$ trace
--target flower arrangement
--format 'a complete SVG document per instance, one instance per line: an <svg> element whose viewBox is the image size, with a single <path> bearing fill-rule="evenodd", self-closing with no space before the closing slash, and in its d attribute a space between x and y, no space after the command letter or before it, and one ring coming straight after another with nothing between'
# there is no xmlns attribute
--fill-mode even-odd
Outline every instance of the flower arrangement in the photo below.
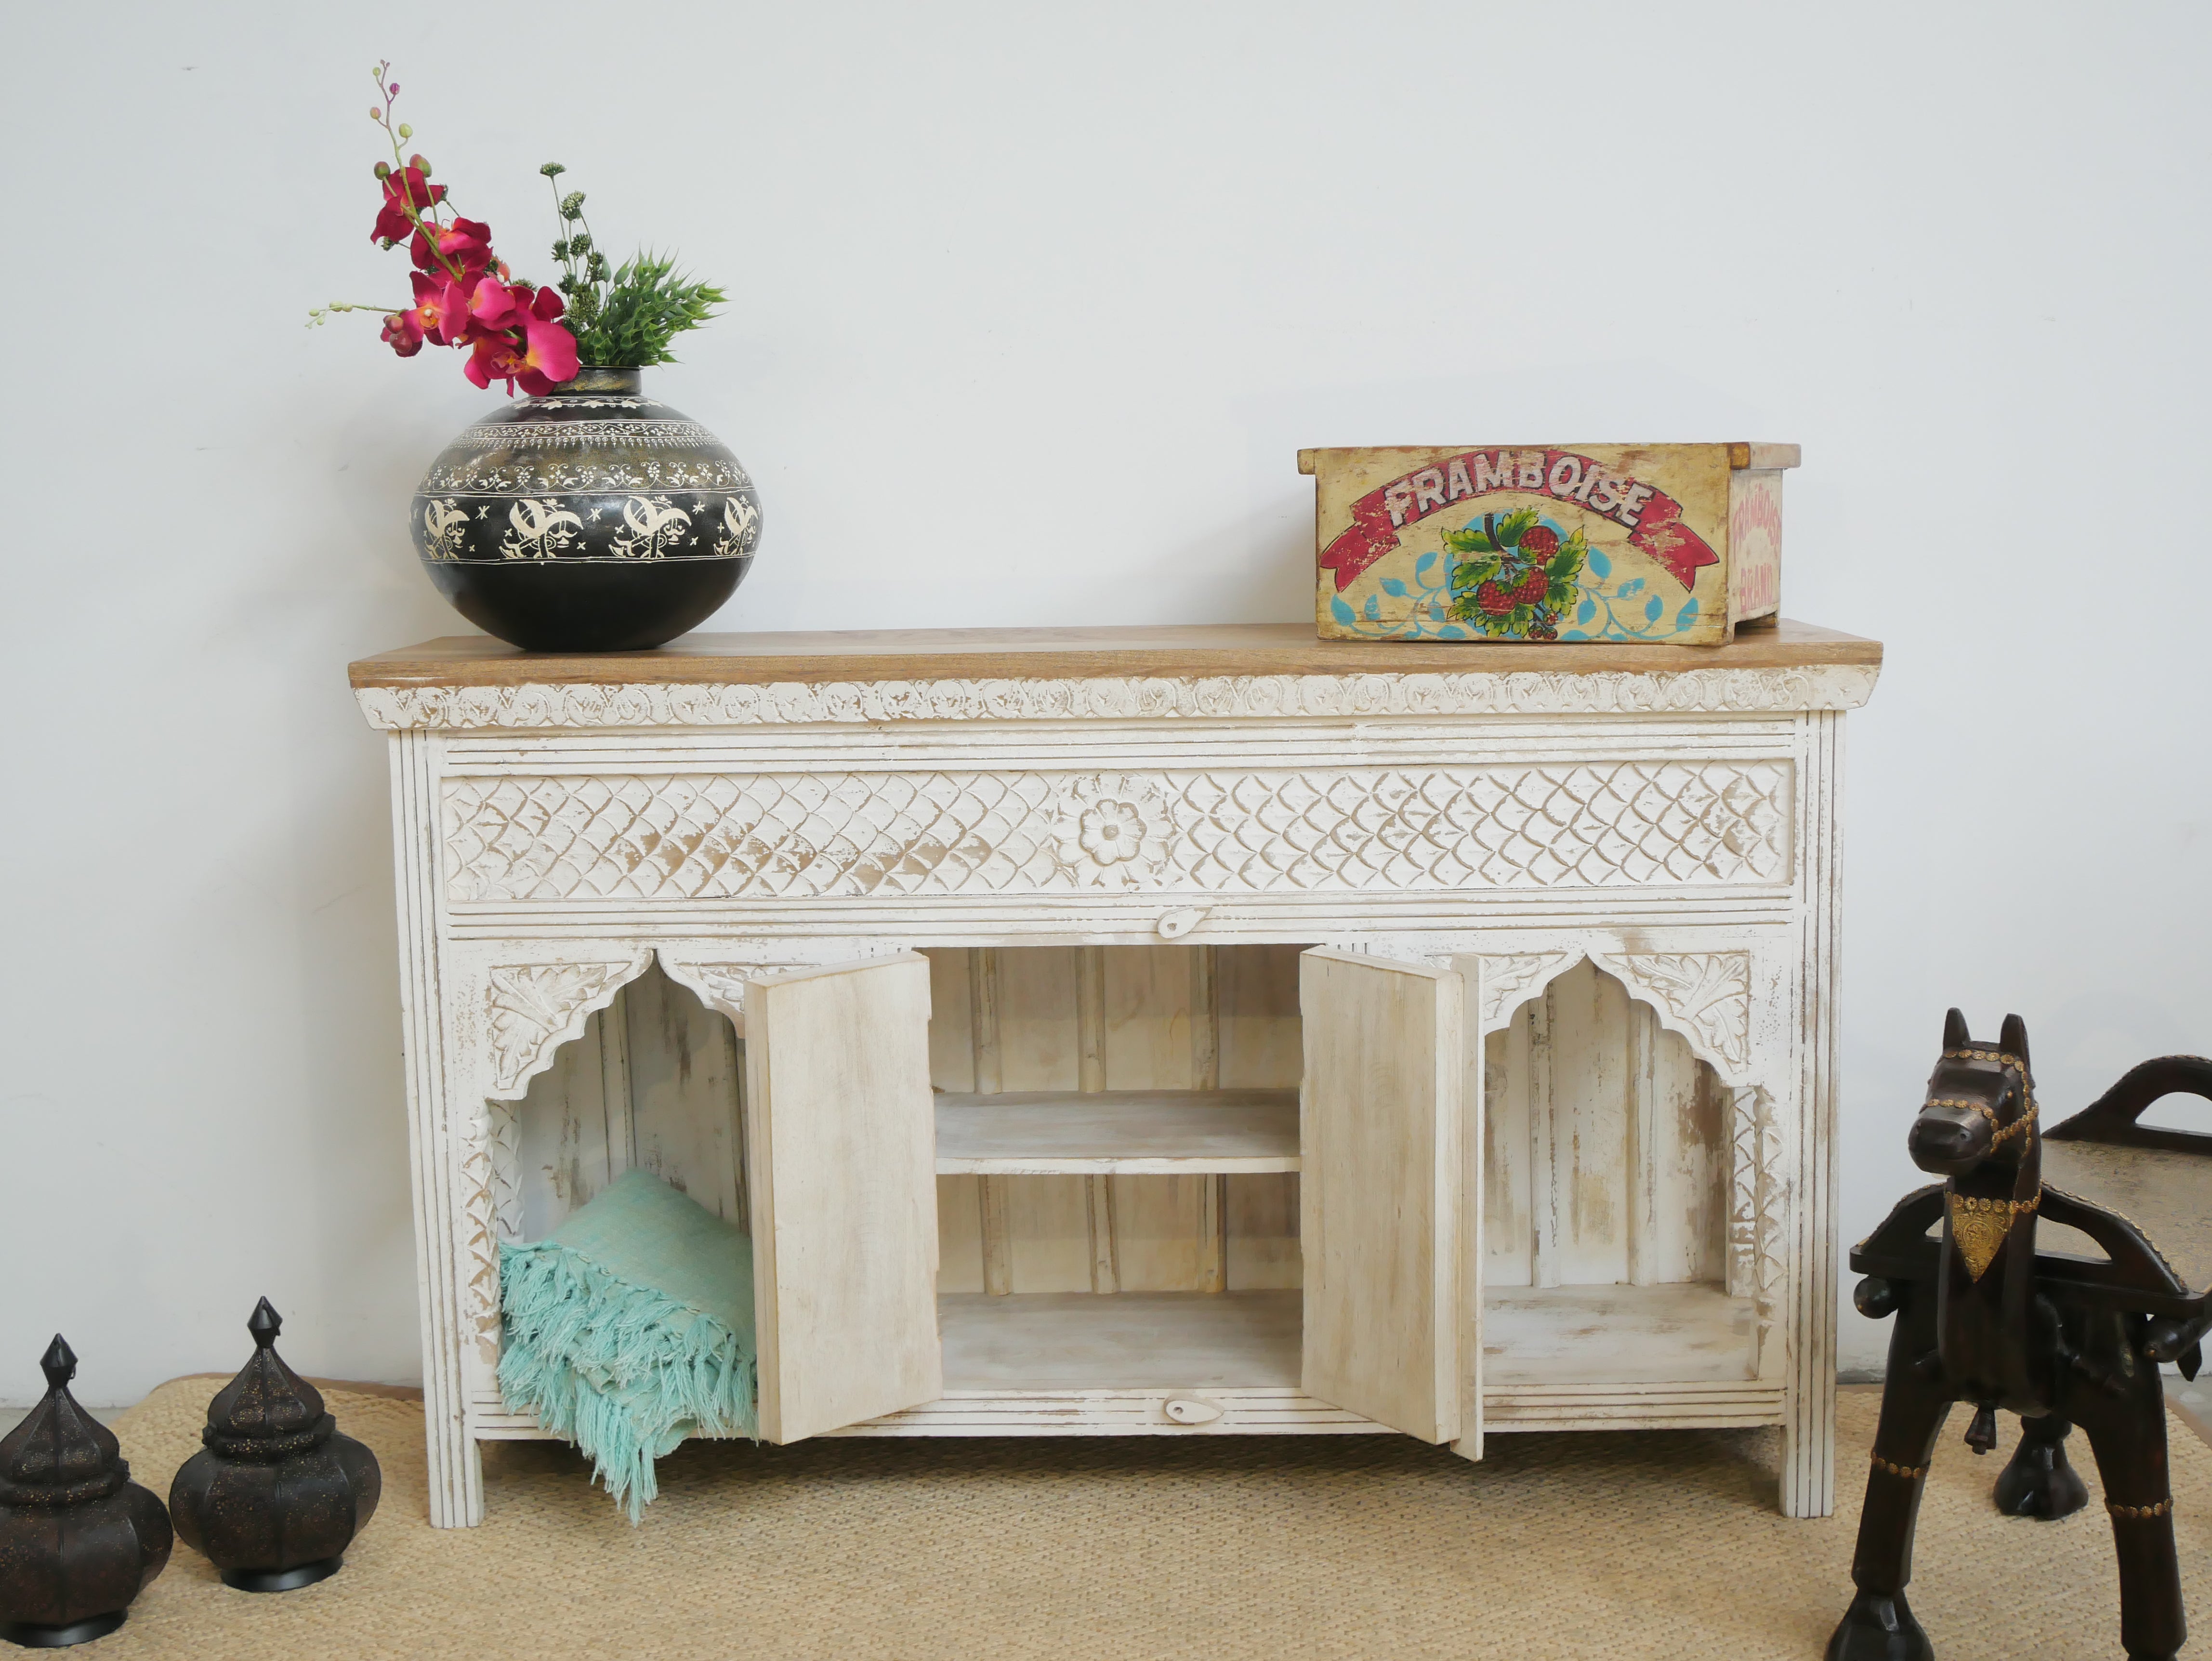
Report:
<svg viewBox="0 0 2212 1661"><path fill-rule="evenodd" d="M390 143L393 160L374 164L383 198L370 238L386 251L405 243L412 261L413 304L401 307L335 301L310 312L310 327L346 311L383 314L382 339L402 358L416 356L425 344L468 351L463 372L479 388L501 380L507 389L542 397L575 375L580 365L629 368L674 362L668 347L675 334L702 326L726 299L720 289L680 276L669 258L641 252L611 270L583 220L584 195L553 189L562 234L552 248L563 276L550 287L517 277L494 249L489 225L460 216L424 155L403 151L414 129L392 117L400 88L386 61L373 69L380 101L369 112ZM552 183L567 169L549 162L539 171Z"/></svg>

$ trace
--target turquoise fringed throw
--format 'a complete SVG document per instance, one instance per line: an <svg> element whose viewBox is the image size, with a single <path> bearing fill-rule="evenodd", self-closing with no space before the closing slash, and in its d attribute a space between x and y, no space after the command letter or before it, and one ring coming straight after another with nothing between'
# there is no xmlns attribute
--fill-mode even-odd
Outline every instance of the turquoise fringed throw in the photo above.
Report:
<svg viewBox="0 0 2212 1661"><path fill-rule="evenodd" d="M653 1464L690 1434L757 1436L755 1335L750 1243L745 1235L653 1176L632 1169L539 1242L502 1246L501 1278L505 1340L497 1378L509 1407L532 1410L547 1430L573 1443L594 1460L595 1474L635 1524L658 1492Z"/></svg>

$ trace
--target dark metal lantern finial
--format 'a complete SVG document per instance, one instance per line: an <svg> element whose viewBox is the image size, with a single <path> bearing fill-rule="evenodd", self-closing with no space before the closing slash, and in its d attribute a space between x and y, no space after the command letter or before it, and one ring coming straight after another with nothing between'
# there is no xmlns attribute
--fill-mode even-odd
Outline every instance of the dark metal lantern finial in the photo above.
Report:
<svg viewBox="0 0 2212 1661"><path fill-rule="evenodd" d="M50 1390L63 1389L74 1378L77 1366L77 1358L62 1334L57 1333L41 1360L40 1366Z"/></svg>
<svg viewBox="0 0 2212 1661"><path fill-rule="evenodd" d="M258 1348L265 1350L271 1347L281 1331L283 1319L265 1295L261 1297L247 1324L247 1329L255 1340Z"/></svg>

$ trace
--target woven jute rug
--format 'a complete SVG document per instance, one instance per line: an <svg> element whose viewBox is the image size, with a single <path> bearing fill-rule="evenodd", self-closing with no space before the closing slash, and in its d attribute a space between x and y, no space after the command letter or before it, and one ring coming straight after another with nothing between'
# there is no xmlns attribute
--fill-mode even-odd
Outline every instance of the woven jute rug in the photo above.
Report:
<svg viewBox="0 0 2212 1661"><path fill-rule="evenodd" d="M488 1450L488 1521L472 1531L427 1526L421 1408L408 1402L334 1390L326 1397L343 1428L375 1448L387 1482L382 1508L332 1580L286 1595L236 1593L183 1546L100 1657L705 1658L1005 1658L1293 1661L1298 1658L1815 1658L1850 1594L1848 1567L1877 1396L1847 1390L1841 1408L1838 1515L1792 1523L1775 1513L1774 1432L1499 1435L1483 1465L1395 1437L1043 1440L831 1440L782 1448L692 1444L661 1464L661 1497L633 1529L565 1447L517 1443ZM2119 1656L2112 1550L2094 1467L2081 1451L2092 1508L2057 1525L2000 1518L1987 1500L2003 1455L1978 1460L1960 1445L1957 1414L1940 1450L1923 1518L1913 1603L1945 1661ZM174 1382L112 1421L137 1475L159 1491L192 1451L214 1378ZM2177 1420L2171 1426L2184 1577L2194 1611L2212 1637L2212 1452Z"/></svg>

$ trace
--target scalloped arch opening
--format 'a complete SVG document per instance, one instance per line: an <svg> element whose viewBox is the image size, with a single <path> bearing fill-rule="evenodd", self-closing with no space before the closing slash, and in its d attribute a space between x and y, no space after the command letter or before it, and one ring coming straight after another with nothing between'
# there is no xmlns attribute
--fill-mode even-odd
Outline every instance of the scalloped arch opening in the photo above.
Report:
<svg viewBox="0 0 2212 1661"><path fill-rule="evenodd" d="M630 1167L647 1170L740 1228L748 1223L743 1151L743 1039L730 1019L674 977L648 952L634 973L592 995L568 1037L550 1047L517 1101L495 1104L493 1192L504 1238L541 1238Z"/></svg>
<svg viewBox="0 0 2212 1661"><path fill-rule="evenodd" d="M1741 1175L1749 1164L1737 1133L1748 1121L1739 1096L1656 1006L1584 952L1558 954L1563 966L1527 977L1496 1028L1484 1037L1484 1282L1490 1287L1713 1285L1738 1294L1745 1276L1731 1262Z"/></svg>

